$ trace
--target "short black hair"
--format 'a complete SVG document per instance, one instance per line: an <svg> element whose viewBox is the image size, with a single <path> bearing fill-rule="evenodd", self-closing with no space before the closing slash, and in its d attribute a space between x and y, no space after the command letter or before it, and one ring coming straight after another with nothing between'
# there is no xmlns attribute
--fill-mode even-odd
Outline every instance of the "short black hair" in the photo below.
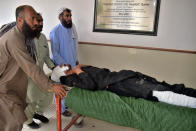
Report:
<svg viewBox="0 0 196 131"><path fill-rule="evenodd" d="M16 19L19 17L24 17L24 10L27 5L24 5L17 7L15 13Z"/></svg>
<svg viewBox="0 0 196 131"><path fill-rule="evenodd" d="M37 13L38 16L42 17L41 13Z"/></svg>
<svg viewBox="0 0 196 131"><path fill-rule="evenodd" d="M40 16L43 22L43 18L41 14L42 13L37 13L37 16Z"/></svg>

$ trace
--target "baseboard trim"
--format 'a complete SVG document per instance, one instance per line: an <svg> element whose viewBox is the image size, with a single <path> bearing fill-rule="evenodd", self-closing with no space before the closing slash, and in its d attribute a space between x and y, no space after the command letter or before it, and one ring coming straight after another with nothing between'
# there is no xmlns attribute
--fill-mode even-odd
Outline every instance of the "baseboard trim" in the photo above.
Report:
<svg viewBox="0 0 196 131"><path fill-rule="evenodd" d="M93 45L104 46L118 47L127 48L132 48L141 49L152 50L163 51L174 52L183 53L196 54L196 51L184 50L170 49L164 48L160 48L146 47L137 46L123 45L109 44L100 43L88 42L79 42L79 44Z"/></svg>

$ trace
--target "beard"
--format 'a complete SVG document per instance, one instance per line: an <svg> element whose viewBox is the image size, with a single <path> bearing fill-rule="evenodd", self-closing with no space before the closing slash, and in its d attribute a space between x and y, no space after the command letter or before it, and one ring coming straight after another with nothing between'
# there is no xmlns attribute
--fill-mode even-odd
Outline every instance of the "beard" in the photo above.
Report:
<svg viewBox="0 0 196 131"><path fill-rule="evenodd" d="M38 29L36 28L35 30L31 29L31 28L26 22L25 20L22 26L22 31L26 38L27 39L32 39L36 37L39 33Z"/></svg>
<svg viewBox="0 0 196 131"><path fill-rule="evenodd" d="M71 28L72 26L72 21L70 19L69 23L65 20L63 18L61 22L62 24L65 28Z"/></svg>
<svg viewBox="0 0 196 131"><path fill-rule="evenodd" d="M43 25L39 25L39 27L38 25L36 30L38 34L40 34L43 28Z"/></svg>

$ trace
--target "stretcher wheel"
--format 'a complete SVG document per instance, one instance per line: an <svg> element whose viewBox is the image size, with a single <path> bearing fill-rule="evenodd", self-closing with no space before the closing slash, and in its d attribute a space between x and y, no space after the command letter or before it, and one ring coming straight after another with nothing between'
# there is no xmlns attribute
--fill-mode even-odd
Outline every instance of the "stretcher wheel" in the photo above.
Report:
<svg viewBox="0 0 196 131"><path fill-rule="evenodd" d="M74 126L78 128L82 128L84 124L83 116L81 116L75 121ZM73 116L72 119L73 120L76 116Z"/></svg>

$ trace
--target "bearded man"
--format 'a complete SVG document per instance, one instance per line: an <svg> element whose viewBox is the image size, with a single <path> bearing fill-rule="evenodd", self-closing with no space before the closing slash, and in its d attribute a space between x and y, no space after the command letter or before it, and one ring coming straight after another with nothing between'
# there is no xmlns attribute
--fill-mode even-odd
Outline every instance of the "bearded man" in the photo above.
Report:
<svg viewBox="0 0 196 131"><path fill-rule="evenodd" d="M48 123L49 121L49 119L43 115L44 110L50 105L53 97L53 94L49 92L46 93L46 92L41 91L39 87L33 82L31 78L28 78L27 100L28 105L25 110L25 114L26 114L28 120L24 123L27 124L30 128L35 129L36 129L40 127L41 126L32 120L34 119L32 118L37 119L44 123ZM43 33L41 33L43 26L43 19L40 13L39 12L37 18L38 24L37 29L38 33L36 37L31 41L31 44L35 44L34 45L36 49L36 63L43 71L44 63L46 64L48 68L53 69L55 65L54 65L49 56L49 52L48 43L46 37Z"/></svg>
<svg viewBox="0 0 196 131"><path fill-rule="evenodd" d="M56 84L51 81L36 64L34 59L35 53L33 48L31 44L29 44L30 39L32 39L37 36L38 31L37 28L38 23L37 20L37 14L35 10L31 6L27 5L23 5L16 8L16 25L10 30L3 35L0 39L0 127L2 131L21 131L23 123L26 119L25 115L24 110L26 106L27 80L27 76L31 78L41 90L46 92L50 92L50 91L55 93L62 98L66 95L65 86Z"/></svg>
<svg viewBox="0 0 196 131"><path fill-rule="evenodd" d="M69 65L73 68L74 67L79 63L77 57L78 38L76 31L75 25L72 22L72 18L71 10L67 8L62 8L58 11L60 23L56 26L54 27L50 33L50 37L52 53L52 58L53 62L57 65ZM69 116L71 115L70 112L67 111L65 107L65 100L62 100L61 103L62 106L61 107L62 114L65 116Z"/></svg>

